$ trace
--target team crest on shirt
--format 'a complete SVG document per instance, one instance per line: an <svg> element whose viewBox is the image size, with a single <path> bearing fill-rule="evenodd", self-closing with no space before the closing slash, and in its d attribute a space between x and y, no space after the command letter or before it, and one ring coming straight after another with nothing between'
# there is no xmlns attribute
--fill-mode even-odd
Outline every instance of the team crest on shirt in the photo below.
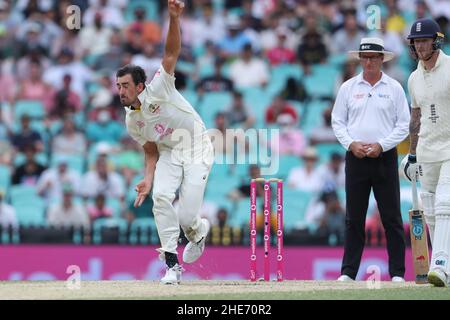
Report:
<svg viewBox="0 0 450 320"><path fill-rule="evenodd" d="M139 120L137 122L136 120L136 124L141 130L145 125L145 123L143 121Z"/></svg>

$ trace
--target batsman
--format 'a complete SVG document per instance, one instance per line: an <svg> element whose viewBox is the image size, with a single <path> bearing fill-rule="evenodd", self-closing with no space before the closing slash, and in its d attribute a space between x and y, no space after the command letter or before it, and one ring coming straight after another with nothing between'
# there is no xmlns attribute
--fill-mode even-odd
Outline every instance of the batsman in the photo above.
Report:
<svg viewBox="0 0 450 320"><path fill-rule="evenodd" d="M409 36L411 54L418 62L417 68L410 76L408 82L408 88L411 98L410 143L410 150L404 165L404 173L409 180L413 180L420 175L420 179L422 191L420 195L422 201L425 218L430 234L432 246L432 257L427 277L428 282L438 287L448 287L450 268L449 262L450 236L450 57L444 54L440 47L444 38L439 26L435 21L428 19L420 19L413 23Z"/></svg>

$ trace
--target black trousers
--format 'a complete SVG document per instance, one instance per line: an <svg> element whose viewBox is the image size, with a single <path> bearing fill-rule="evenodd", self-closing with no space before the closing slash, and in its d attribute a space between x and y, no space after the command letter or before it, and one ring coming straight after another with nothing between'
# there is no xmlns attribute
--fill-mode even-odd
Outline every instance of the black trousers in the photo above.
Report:
<svg viewBox="0 0 450 320"><path fill-rule="evenodd" d="M346 195L346 224L344 246L344 252L341 273L355 279L358 272L365 243L365 225L370 193L372 188L379 210L381 219L385 230L387 247L389 259L389 272L391 276L404 276L405 270L405 236L400 207L400 192L398 171L397 152L395 148L381 154L379 158L365 158L359 159L350 152L346 152L346 181L345 185Z"/></svg>

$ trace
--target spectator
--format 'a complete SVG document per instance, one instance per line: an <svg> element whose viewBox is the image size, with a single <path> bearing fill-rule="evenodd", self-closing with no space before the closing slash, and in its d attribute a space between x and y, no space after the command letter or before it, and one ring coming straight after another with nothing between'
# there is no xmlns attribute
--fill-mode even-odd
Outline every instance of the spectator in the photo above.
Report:
<svg viewBox="0 0 450 320"><path fill-rule="evenodd" d="M122 59L124 54L124 50L122 41L122 37L121 33L113 32L109 40L110 42L109 46L109 50L105 53L99 56L95 60L93 64L93 69L100 71L98 72L103 72L109 76L113 71L119 68L122 64Z"/></svg>
<svg viewBox="0 0 450 320"><path fill-rule="evenodd" d="M63 197L63 186L69 186L74 193L78 193L80 185L80 177L78 173L68 168L68 163L66 159L62 158L58 160L56 167L52 167L45 170L40 177L37 183L37 193L41 196L45 198L49 204L57 201L61 201Z"/></svg>
<svg viewBox="0 0 450 320"><path fill-rule="evenodd" d="M294 101L305 102L309 101L310 98L308 93L302 81L298 80L293 77L289 77L286 81L285 87L282 90L280 94L283 98L283 99L288 100Z"/></svg>
<svg viewBox="0 0 450 320"><path fill-rule="evenodd" d="M135 18L133 22L127 26L126 31L126 36L129 41L133 36L133 30L141 30L141 40L143 43L150 44L154 46L160 45L161 41L161 28L158 23L146 19L146 13L145 9L141 7L137 7L134 11L134 18Z"/></svg>
<svg viewBox="0 0 450 320"><path fill-rule="evenodd" d="M143 30L141 25L135 25L129 30L131 31L128 36L126 40L125 46L125 50L124 51L132 55L133 56L134 55L141 54L143 50L143 46L142 35Z"/></svg>
<svg viewBox="0 0 450 320"><path fill-rule="evenodd" d="M4 202L4 191L0 189L0 226L4 229L11 227L14 229L18 229L18 223L16 213L14 207Z"/></svg>
<svg viewBox="0 0 450 320"><path fill-rule="evenodd" d="M55 64L45 69L43 80L58 89L62 89L63 80L64 76L68 74L71 76L72 84L72 88L80 97L84 97L86 92L87 84L93 80L93 72L81 61L74 61L74 53L70 49L64 48L61 52Z"/></svg>
<svg viewBox="0 0 450 320"><path fill-rule="evenodd" d="M107 207L106 203L106 199L105 195L100 193L95 198L95 202L92 204L88 206L87 210L90 220L91 224L94 220L101 218L108 218L112 217L113 213L111 208Z"/></svg>
<svg viewBox="0 0 450 320"><path fill-rule="evenodd" d="M358 71L359 63L359 61L355 59L348 59L344 64L343 69L341 75L337 78L334 91L336 97L338 91L340 87L343 83L357 75Z"/></svg>
<svg viewBox="0 0 450 320"><path fill-rule="evenodd" d="M99 142L107 142L115 145L121 139L124 134L124 127L117 121L112 119L112 115L110 107L113 99L112 94L105 88L101 88L91 102L94 109L92 113L95 117L94 121L89 121L86 127L86 135L89 141L96 143Z"/></svg>
<svg viewBox="0 0 450 320"><path fill-rule="evenodd" d="M9 126L4 120L4 110L5 108L0 105L0 164L4 164L9 165L11 164L14 156L14 149L10 142L10 130Z"/></svg>
<svg viewBox="0 0 450 320"><path fill-rule="evenodd" d="M217 212L216 218L217 222L212 225L211 230L209 236L209 243L216 245L227 246L235 244L240 244L241 236L241 228L232 228L228 223L228 211L224 208L220 208Z"/></svg>
<svg viewBox="0 0 450 320"><path fill-rule="evenodd" d="M79 38L83 56L90 56L88 55L98 56L106 53L109 51L110 43L110 39L112 35L113 31L108 27L103 24L103 19L101 13L95 13L94 24L90 26L84 26L80 32Z"/></svg>
<svg viewBox="0 0 450 320"><path fill-rule="evenodd" d="M27 147L31 147L38 152L43 151L44 147L42 139L39 133L31 128L30 123L30 117L24 113L21 118L21 131L17 133L12 136L12 143L16 149L16 150L20 152L24 152Z"/></svg>
<svg viewBox="0 0 450 320"><path fill-rule="evenodd" d="M286 46L286 41L288 34L287 28L280 27L276 29L277 41L277 45L273 48L269 49L266 53L267 58L270 64L274 66L281 64L290 64L295 62L296 58L295 52L291 49Z"/></svg>
<svg viewBox="0 0 450 320"><path fill-rule="evenodd" d="M49 59L38 50L34 48L29 51L28 54L18 59L14 73L17 78L22 81L30 78L30 71L33 63L38 63L40 67L40 72L42 73L39 77L43 78L43 74L44 70L46 70L52 65L52 61ZM44 81L45 82L50 85L51 84Z"/></svg>
<svg viewBox="0 0 450 320"><path fill-rule="evenodd" d="M13 185L18 184L36 186L37 182L39 178L46 168L40 164L34 159L36 152L35 148L31 145L26 145L23 150L25 157L25 163L15 168L12 177L11 181Z"/></svg>
<svg viewBox="0 0 450 320"><path fill-rule="evenodd" d="M107 27L120 29L124 27L125 21L122 13L119 7L110 4L111 0L99 0L96 5L92 5L88 8L84 14L83 19L83 24L88 27L95 24L97 15L101 15L104 23Z"/></svg>
<svg viewBox="0 0 450 320"><path fill-rule="evenodd" d="M249 166L249 171L248 173L249 177L242 180L240 185L236 188L232 190L228 193L228 198L229 198L235 201L244 198L249 197L250 193L250 183L251 179L261 178L260 169L258 165L253 164ZM263 198L264 192L263 185L258 183L256 189L257 197Z"/></svg>
<svg viewBox="0 0 450 320"><path fill-rule="evenodd" d="M235 87L241 88L256 87L265 86L268 82L270 77L268 69L266 63L261 59L256 57L253 52L252 48L250 44L246 44L243 48L240 58L234 61L230 64L230 68L229 73Z"/></svg>
<svg viewBox="0 0 450 320"><path fill-rule="evenodd" d="M323 42L322 37L318 32L314 31L310 31L304 35L302 39L302 42L299 46L297 52L297 56L305 71L305 74L309 74L311 65L315 64L324 63L328 56L327 50L325 45Z"/></svg>
<svg viewBox="0 0 450 320"><path fill-rule="evenodd" d="M387 3L388 13L388 17L386 21L386 30L389 32L394 32L400 34L403 32L406 26L406 22L399 10L397 6L397 0L388 0ZM390 49L388 46L384 47L388 50Z"/></svg>
<svg viewBox="0 0 450 320"><path fill-rule="evenodd" d="M219 41L218 46L220 50L220 54L222 58L228 59L232 59L238 57L239 53L243 51L246 45L250 45L251 41L245 33L241 29L241 22L239 17L235 15L230 14L227 19L226 24L228 30L228 34L224 38Z"/></svg>
<svg viewBox="0 0 450 320"><path fill-rule="evenodd" d="M233 91L234 88L233 83L230 79L222 74L223 60L216 58L214 65L214 73L213 75L202 78L196 87L197 91L197 94L201 96L203 93L212 92L216 92Z"/></svg>
<svg viewBox="0 0 450 320"><path fill-rule="evenodd" d="M359 47L361 39L364 37L364 32L360 31L355 14L351 11L344 12L344 27L336 32L333 37L332 41L333 45L331 48L335 54L346 54L347 52Z"/></svg>
<svg viewBox="0 0 450 320"><path fill-rule="evenodd" d="M54 156L83 156L86 154L87 146L87 142L84 134L78 131L77 130L73 121L70 117L66 117L63 122L63 125L61 133L56 135L53 139L52 144L52 151Z"/></svg>
<svg viewBox="0 0 450 320"><path fill-rule="evenodd" d="M267 109L265 115L265 120L266 124L274 124L276 123L279 116L284 114L288 114L292 116L294 123L297 124L298 122L298 116L297 112L294 107L293 107L286 101L284 99L280 94L273 99L272 103Z"/></svg>
<svg viewBox="0 0 450 320"><path fill-rule="evenodd" d="M125 193L122 177L117 173L111 170L108 166L107 157L104 155L98 155L95 165L95 169L89 171L83 176L81 192L85 198L94 198L101 193L108 197L115 198L123 202Z"/></svg>
<svg viewBox="0 0 450 320"><path fill-rule="evenodd" d="M288 28L280 22L282 15L280 12L275 12L264 18L263 22L264 26L264 30L260 31L260 41L262 49L265 52L277 47L278 41L278 36L277 31L279 31L279 28L283 28L286 35L285 43L287 48L293 50L297 47L298 43L298 36Z"/></svg>
<svg viewBox="0 0 450 320"><path fill-rule="evenodd" d="M271 146L272 152L277 152L281 155L295 155L300 157L305 151L306 143L306 139L303 133L300 129L295 126L295 121L293 117L289 114L281 114L277 119L277 123L280 128L279 139L273 139Z"/></svg>
<svg viewBox="0 0 450 320"><path fill-rule="evenodd" d="M381 22L381 28L376 30L370 34L371 37L375 37L383 39L385 45L385 49L395 53L397 57L401 55L405 49L403 39L400 33L392 30L388 30L386 26L386 19L382 17Z"/></svg>
<svg viewBox="0 0 450 320"><path fill-rule="evenodd" d="M323 182L319 173L317 170L316 166L318 159L317 150L313 147L308 147L302 156L304 162L304 166L294 167L290 172L288 176L288 187L301 191L310 192L319 192L323 185Z"/></svg>
<svg viewBox="0 0 450 320"><path fill-rule="evenodd" d="M335 191L330 191L322 194L322 201L324 204L324 210L322 215L319 221L318 228L316 232L319 235L331 237L330 236L337 238L334 244L342 244L344 240L345 224L345 212L341 205L338 195Z"/></svg>
<svg viewBox="0 0 450 320"><path fill-rule="evenodd" d="M63 33L58 36L53 43L50 50L51 50L50 55L53 59L57 59L64 50L74 52L75 60L80 60L83 56L83 52L82 47L80 44L81 40L79 34L80 29L73 29L63 28Z"/></svg>
<svg viewBox="0 0 450 320"><path fill-rule="evenodd" d="M48 113L53 104L51 99L53 92L53 88L47 84L42 80L42 68L39 60L34 60L29 65L29 76L21 81L21 86L17 95L17 100L37 100L41 102L45 108Z"/></svg>
<svg viewBox="0 0 450 320"><path fill-rule="evenodd" d="M80 97L72 88L72 77L69 73L63 76L63 87L54 94L52 107L49 111L50 115L56 118L62 119L66 116L82 111L83 107Z"/></svg>
<svg viewBox="0 0 450 320"><path fill-rule="evenodd" d="M47 217L47 224L52 227L65 227L84 228L85 235L89 234L90 227L90 223L88 214L86 210L82 204L74 203L73 199L74 193L70 186L63 186L63 198L61 202L55 204L50 206L48 210Z"/></svg>
<svg viewBox="0 0 450 320"><path fill-rule="evenodd" d="M145 43L143 46L143 50L142 54L138 54L133 57L131 63L135 65L138 65L143 68L146 74L148 79L152 79L156 72L159 68L161 64L161 58L156 50L155 46L150 43Z"/></svg>
<svg viewBox="0 0 450 320"><path fill-rule="evenodd" d="M255 119L251 112L250 108L244 103L243 97L241 93L237 91L233 91L233 99L231 104L225 112L228 120L228 125L232 127L234 126L241 127L247 129L253 127Z"/></svg>
<svg viewBox="0 0 450 320"><path fill-rule="evenodd" d="M226 113L222 112L218 112L215 117L215 128L208 132L211 138L212 138L212 142L216 156L220 155L227 156L238 154L239 155L246 154L248 151L249 145L244 136L230 134L231 131L228 131L228 127L229 127L227 118ZM235 142L235 137L236 139L236 145Z"/></svg>
<svg viewBox="0 0 450 320"><path fill-rule="evenodd" d="M0 102L7 102L11 103L14 101L14 97L16 89L16 80L14 76L6 73L4 72L2 64L2 57L0 53L0 87L2 88L0 91Z"/></svg>
<svg viewBox="0 0 450 320"><path fill-rule="evenodd" d="M221 14L216 13L212 6L212 2L205 2L199 9L200 13L198 17L192 21L192 45L194 48L203 47L208 40L214 43L218 43L222 39L224 38L226 29L224 20Z"/></svg>
<svg viewBox="0 0 450 320"><path fill-rule="evenodd" d="M29 21L21 26L17 32L16 36L19 43L19 49L18 56L22 57L28 54L32 50L38 51L42 54L48 56L48 50L44 40L43 31L41 24L36 21Z"/></svg>
<svg viewBox="0 0 450 320"><path fill-rule="evenodd" d="M331 118L332 108L327 108L322 112L322 116L323 120L321 126L313 128L310 135L310 144L313 145L324 143L339 143L335 135L331 125Z"/></svg>
<svg viewBox="0 0 450 320"><path fill-rule="evenodd" d="M343 156L337 152L333 152L330 157L330 159L328 163L321 165L318 169L319 174L323 183L322 189L331 189L336 190L345 187L345 166Z"/></svg>

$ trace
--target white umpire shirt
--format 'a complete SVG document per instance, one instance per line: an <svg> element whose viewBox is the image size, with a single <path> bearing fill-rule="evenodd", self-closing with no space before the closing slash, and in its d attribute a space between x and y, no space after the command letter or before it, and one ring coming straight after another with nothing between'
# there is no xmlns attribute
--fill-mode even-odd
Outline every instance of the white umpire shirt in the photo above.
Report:
<svg viewBox="0 0 450 320"><path fill-rule="evenodd" d="M332 126L338 140L347 151L350 145L354 141L358 141L366 143L380 143L383 153L395 147L406 138L409 132L409 128L410 114L408 104L403 88L397 81L383 73L381 79L373 86L363 78L362 73L344 82L340 88L336 98L332 113Z"/></svg>

